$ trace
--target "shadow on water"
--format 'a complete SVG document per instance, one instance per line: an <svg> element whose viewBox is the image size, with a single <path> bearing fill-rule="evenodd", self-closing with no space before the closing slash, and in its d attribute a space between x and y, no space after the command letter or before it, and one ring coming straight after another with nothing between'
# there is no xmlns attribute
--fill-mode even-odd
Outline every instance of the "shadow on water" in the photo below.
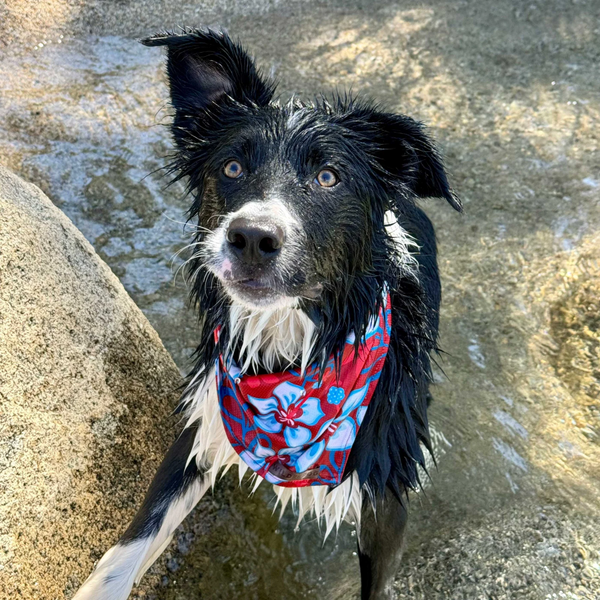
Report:
<svg viewBox="0 0 600 600"><path fill-rule="evenodd" d="M253 50L266 71L277 76L283 97L336 88L360 90L391 108L425 120L442 144L455 186L465 201L466 215L459 217L437 201L425 204L437 227L445 296L442 317L443 376L438 372L431 419L449 442L425 493L411 498L412 520L406 559L396 587L400 598L538 598L600 598L600 425L599 242L600 8L594 2L428 2L337 2L212 3L201 12L188 3L159 3L152 13L143 2L120 3L120 11L97 3L70 18L77 33L70 39L4 57L0 63L0 144L4 163L42 187L84 233L144 311L184 371L197 337L196 319L185 307L185 285L173 274L184 258L170 258L187 243L191 230L182 228L187 204L180 187L166 188L161 170L171 149L161 53L140 47L131 39L176 22L224 24ZM185 525L151 577L154 592L138 592L139 598L351 598L358 587L353 528L345 526L323 545L316 524L308 524L295 534L293 514L280 522L271 514L272 496L266 488L250 498L229 478Z"/></svg>

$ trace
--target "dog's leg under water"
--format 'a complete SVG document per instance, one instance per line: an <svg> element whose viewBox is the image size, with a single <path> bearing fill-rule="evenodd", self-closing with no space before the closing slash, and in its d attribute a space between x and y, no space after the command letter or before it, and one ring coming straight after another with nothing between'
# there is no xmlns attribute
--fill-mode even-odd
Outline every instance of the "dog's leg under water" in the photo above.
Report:
<svg viewBox="0 0 600 600"><path fill-rule="evenodd" d="M388 490L383 498L378 498L374 510L370 498L364 497L358 543L358 549L361 577L361 600L390 600L393 596L392 585L401 560L404 542L404 536L408 515L405 507Z"/></svg>
<svg viewBox="0 0 600 600"><path fill-rule="evenodd" d="M153 480L141 507L128 528L117 544L110 549L99 562L94 571L72 600L125 600L129 596L132 586L137 583L170 542L175 530L203 496L210 484L208 477L204 476L205 471L199 469L194 459L186 466L197 432L197 424L185 429L168 451Z"/></svg>

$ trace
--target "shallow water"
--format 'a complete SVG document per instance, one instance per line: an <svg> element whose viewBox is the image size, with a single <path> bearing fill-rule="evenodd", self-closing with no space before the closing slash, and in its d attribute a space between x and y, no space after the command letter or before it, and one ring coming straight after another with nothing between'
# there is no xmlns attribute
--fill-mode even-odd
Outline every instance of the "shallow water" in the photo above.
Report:
<svg viewBox="0 0 600 600"><path fill-rule="evenodd" d="M466 203L463 217L433 199L424 204L437 226L444 291L440 368L433 394L432 420L449 442L425 493L411 498L412 520L406 558L396 586L400 598L600 598L600 335L599 331L600 185L600 38L598 3L433 2L414 8L410 3L340 2L215 4L203 22L223 23L254 51L265 71L277 76L283 96L339 87L362 90L391 108L427 121L444 150L455 187ZM161 52L138 45L133 38L160 28L160 12L128 21L106 6L106 21L75 21L73 36L43 38L4 56L0 62L0 154L2 162L43 188L89 239L151 321L182 370L186 370L197 336L195 316L185 309L185 284L175 272L184 259L173 256L188 243L192 230L183 226L187 204L180 186L167 187L162 169L171 150ZM154 594L159 598L351 598L358 583L352 526L345 526L322 546L316 523L295 532L293 514L280 522L271 514L272 498L266 489L249 499L230 477L189 523L163 558L169 573ZM138 15L140 2L122 8ZM191 5L181 3L182 14L193 14Z"/></svg>

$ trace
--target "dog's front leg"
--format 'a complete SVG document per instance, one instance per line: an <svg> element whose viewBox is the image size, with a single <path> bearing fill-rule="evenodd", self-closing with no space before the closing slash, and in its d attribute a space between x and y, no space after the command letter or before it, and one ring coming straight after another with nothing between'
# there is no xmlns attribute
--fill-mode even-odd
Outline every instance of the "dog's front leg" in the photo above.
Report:
<svg viewBox="0 0 600 600"><path fill-rule="evenodd" d="M390 600L393 596L392 585L401 560L404 541L404 534L408 516L405 507L396 499L392 493L388 490L383 498L378 498L374 509L369 498L365 497L363 504L358 542L358 549L361 577L361 600Z"/></svg>
<svg viewBox="0 0 600 600"><path fill-rule="evenodd" d="M199 469L194 458L187 466L188 457L192 451L198 428L196 424L185 429L167 453L157 472L140 509L119 542L108 551L99 562L94 571L72 600L124 600L128 597L132 587L143 575L169 543L177 527L202 497L210 483L204 476L205 471Z"/></svg>

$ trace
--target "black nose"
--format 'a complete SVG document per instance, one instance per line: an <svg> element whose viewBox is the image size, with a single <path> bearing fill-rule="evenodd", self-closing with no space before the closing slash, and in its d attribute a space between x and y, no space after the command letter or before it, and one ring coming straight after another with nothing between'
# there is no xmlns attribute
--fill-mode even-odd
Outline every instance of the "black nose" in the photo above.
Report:
<svg viewBox="0 0 600 600"><path fill-rule="evenodd" d="M284 243L284 233L282 228L274 222L262 219L258 221L240 217L233 220L230 224L226 236L230 250L244 262L257 265L268 261L274 258L279 254Z"/></svg>

